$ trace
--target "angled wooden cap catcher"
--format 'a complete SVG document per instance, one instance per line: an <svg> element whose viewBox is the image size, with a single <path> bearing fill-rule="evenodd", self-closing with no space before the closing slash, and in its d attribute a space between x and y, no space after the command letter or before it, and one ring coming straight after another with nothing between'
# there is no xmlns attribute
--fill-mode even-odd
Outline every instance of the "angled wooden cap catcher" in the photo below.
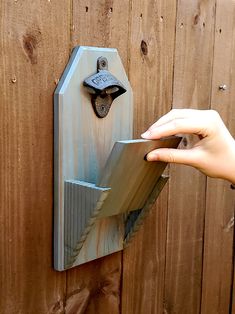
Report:
<svg viewBox="0 0 235 314"><path fill-rule="evenodd" d="M61 271L121 250L129 243L161 191L168 179L162 175L167 164L159 162L147 162L143 159L147 153L156 148L163 147L177 147L181 138L173 137L156 141L132 140L133 108L132 91L122 63L116 49L88 47L76 47L73 52L55 92L54 99L54 154L55 164L54 175L55 179L54 188L54 268Z"/></svg>

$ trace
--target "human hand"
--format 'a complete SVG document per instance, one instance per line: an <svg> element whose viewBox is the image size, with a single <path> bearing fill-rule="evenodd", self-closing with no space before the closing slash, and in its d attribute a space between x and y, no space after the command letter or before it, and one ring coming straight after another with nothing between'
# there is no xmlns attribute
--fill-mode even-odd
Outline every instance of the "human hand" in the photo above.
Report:
<svg viewBox="0 0 235 314"><path fill-rule="evenodd" d="M169 136L179 134L193 134L198 135L198 140L192 148L186 150L184 149L173 149L163 148L152 151L147 156L147 161L158 161L171 162L193 166L201 171L205 174L212 177L222 178L234 183L235 183L235 141L224 124L220 116L216 111L212 110L175 109L174 109L162 117L147 130L142 136L145 139L158 139Z"/></svg>

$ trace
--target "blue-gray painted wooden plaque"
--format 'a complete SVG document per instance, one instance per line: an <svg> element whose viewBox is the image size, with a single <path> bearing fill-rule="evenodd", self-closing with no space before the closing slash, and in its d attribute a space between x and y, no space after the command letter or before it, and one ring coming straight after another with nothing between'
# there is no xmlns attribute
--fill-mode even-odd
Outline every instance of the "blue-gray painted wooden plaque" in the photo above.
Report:
<svg viewBox="0 0 235 314"><path fill-rule="evenodd" d="M65 232L70 232L65 227L65 197L64 193L65 187L65 182L69 180L78 180L92 183L96 183L114 144L118 140L132 139L133 108L132 91L120 58L116 49L88 47L76 47L62 76L55 92L54 99L54 209L54 267L58 270L62 270L66 269L65 260ZM123 247L123 215L116 217L108 217L95 222L91 231L87 237L72 267L99 257L121 250ZM97 66L97 59L102 56L106 57L109 64L109 71L120 80L127 90L127 92L114 100L109 113L104 119L100 119L95 115L91 103L90 96L84 88L83 83L84 79L96 72Z"/></svg>

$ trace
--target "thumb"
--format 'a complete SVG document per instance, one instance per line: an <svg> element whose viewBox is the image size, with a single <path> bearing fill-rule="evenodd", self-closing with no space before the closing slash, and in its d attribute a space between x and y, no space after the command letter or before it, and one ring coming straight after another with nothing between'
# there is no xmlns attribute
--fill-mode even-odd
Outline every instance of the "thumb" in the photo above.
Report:
<svg viewBox="0 0 235 314"><path fill-rule="evenodd" d="M200 160L199 152L195 150L191 149L186 150L180 149L160 148L148 153L147 158L148 161L160 161L170 163L176 163L188 165L196 167L198 164Z"/></svg>

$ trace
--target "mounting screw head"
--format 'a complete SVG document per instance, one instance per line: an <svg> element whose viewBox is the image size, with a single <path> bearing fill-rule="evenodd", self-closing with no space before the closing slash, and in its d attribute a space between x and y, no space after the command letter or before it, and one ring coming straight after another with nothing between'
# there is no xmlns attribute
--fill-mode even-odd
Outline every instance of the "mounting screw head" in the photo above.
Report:
<svg viewBox="0 0 235 314"><path fill-rule="evenodd" d="M224 84L219 86L219 90L225 91L226 89L227 91L227 85Z"/></svg>

